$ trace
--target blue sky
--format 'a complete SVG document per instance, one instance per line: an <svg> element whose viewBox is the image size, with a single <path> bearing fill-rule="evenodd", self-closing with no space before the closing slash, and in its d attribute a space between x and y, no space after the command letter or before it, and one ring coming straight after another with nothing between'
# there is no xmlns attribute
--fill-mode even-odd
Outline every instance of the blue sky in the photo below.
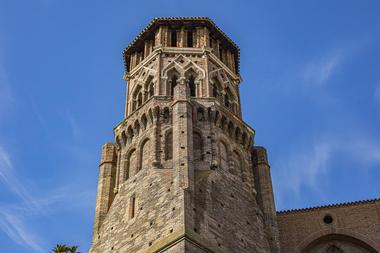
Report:
<svg viewBox="0 0 380 253"><path fill-rule="evenodd" d="M58 242L80 245L81 251L86 252L90 245L101 145L113 139L112 129L123 117L125 86L122 77L123 71L122 50L155 16L209 16L241 47L241 96L244 118L256 131L256 144L267 147L271 164L277 208L281 210L379 197L380 155L380 2L373 0L354 1L346 0L292 1L138 1L116 0L107 1L51 0L0 0L0 244L3 252L47 252Z"/></svg>

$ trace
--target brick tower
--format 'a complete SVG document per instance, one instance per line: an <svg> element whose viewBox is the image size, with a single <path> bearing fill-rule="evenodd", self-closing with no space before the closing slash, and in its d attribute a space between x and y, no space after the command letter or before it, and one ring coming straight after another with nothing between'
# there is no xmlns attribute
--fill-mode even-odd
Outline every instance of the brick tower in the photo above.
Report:
<svg viewBox="0 0 380 253"><path fill-rule="evenodd" d="M90 252L95 253L115 252L122 253L149 252L193 253L214 252L235 253L254 252L279 252L278 235L270 174L265 148L253 146L254 131L241 118L239 87L239 49L209 18L155 18L123 52L127 87L126 102L124 119L114 128L114 142L105 144L102 148L92 246Z"/></svg>

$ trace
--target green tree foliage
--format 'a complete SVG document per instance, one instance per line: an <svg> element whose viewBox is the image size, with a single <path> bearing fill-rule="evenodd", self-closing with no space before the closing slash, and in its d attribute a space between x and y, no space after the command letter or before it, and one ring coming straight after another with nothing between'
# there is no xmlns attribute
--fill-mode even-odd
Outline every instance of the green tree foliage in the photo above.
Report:
<svg viewBox="0 0 380 253"><path fill-rule="evenodd" d="M53 248L52 252L55 253L81 253L77 251L78 247L79 246L68 246L64 244L58 244Z"/></svg>

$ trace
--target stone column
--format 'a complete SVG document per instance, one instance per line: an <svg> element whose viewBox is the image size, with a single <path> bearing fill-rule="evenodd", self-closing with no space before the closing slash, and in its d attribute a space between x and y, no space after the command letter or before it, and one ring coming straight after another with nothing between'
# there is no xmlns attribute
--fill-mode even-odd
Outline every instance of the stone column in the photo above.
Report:
<svg viewBox="0 0 380 253"><path fill-rule="evenodd" d="M125 111L125 118L126 118L128 114L129 104L129 99L130 101L129 96L130 81L129 77L126 77L126 93L125 97L126 95Z"/></svg>
<svg viewBox="0 0 380 253"><path fill-rule="evenodd" d="M147 57L150 53L150 40L149 42L148 40L144 42L144 57Z"/></svg>
<svg viewBox="0 0 380 253"><path fill-rule="evenodd" d="M185 81L185 77L178 78L178 83L174 90L174 100L172 108L173 114L173 165L175 177L174 179L177 186L183 189L188 189L192 190L194 186L193 179L193 139L192 112L192 107L188 100L190 93Z"/></svg>
<svg viewBox="0 0 380 253"><path fill-rule="evenodd" d="M185 32L183 27L181 27L181 28L177 34L177 41L178 47L184 47L185 45Z"/></svg>
<svg viewBox="0 0 380 253"><path fill-rule="evenodd" d="M157 56L157 62L158 60L157 69L157 75L156 79L157 81L155 87L155 94L159 95L163 95L162 92L162 88L163 82L161 77L162 61L162 52L160 49L159 52Z"/></svg>
<svg viewBox="0 0 380 253"><path fill-rule="evenodd" d="M279 235L276 217L276 213L273 192L271 177L270 172L270 167L268 162L267 155L265 148L256 146L257 147L253 147L251 152L255 183L255 187L257 192L257 198L258 204L263 213L265 230L267 239L273 253L280 253Z"/></svg>
<svg viewBox="0 0 380 253"><path fill-rule="evenodd" d="M159 168L161 159L160 158L160 141L159 134L160 136L159 120L158 115L157 115L153 117L152 124L152 132L151 137L153 145L153 159L152 164L154 168Z"/></svg>
<svg viewBox="0 0 380 253"><path fill-rule="evenodd" d="M205 52L202 57L204 61L204 67L205 65L204 71L205 69L205 75L203 91L203 97L210 97L211 91L209 77L209 59L208 52L210 51L205 51Z"/></svg>
<svg viewBox="0 0 380 253"><path fill-rule="evenodd" d="M196 27L195 34L196 32L196 43L195 47L199 48L203 48L201 47L205 46L204 37L204 31L203 27Z"/></svg>
<svg viewBox="0 0 380 253"><path fill-rule="evenodd" d="M116 195L119 189L120 173L121 167L122 169L121 162L121 147L117 147L117 149L116 154L117 152L116 173L115 181L114 194Z"/></svg>

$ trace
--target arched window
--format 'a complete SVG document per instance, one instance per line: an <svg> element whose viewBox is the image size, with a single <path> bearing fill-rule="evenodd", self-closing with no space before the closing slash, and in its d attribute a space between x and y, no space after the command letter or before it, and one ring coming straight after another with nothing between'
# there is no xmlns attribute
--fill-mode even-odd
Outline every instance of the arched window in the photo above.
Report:
<svg viewBox="0 0 380 253"><path fill-rule="evenodd" d="M154 84L152 83L150 83L149 90L149 98L153 96L154 94Z"/></svg>
<svg viewBox="0 0 380 253"><path fill-rule="evenodd" d="M150 145L151 143L149 139L146 139L142 145L141 148L140 155L140 170L144 169L148 169L150 159L149 158Z"/></svg>
<svg viewBox="0 0 380 253"><path fill-rule="evenodd" d="M217 86L214 82L214 84L212 84L212 96L216 98L217 96L218 98L218 93Z"/></svg>
<svg viewBox="0 0 380 253"><path fill-rule="evenodd" d="M170 131L166 133L165 138L165 160L169 160L173 158L173 136L172 131Z"/></svg>
<svg viewBox="0 0 380 253"><path fill-rule="evenodd" d="M203 108L199 107L197 110L197 120L201 122L204 121L204 112Z"/></svg>
<svg viewBox="0 0 380 253"><path fill-rule="evenodd" d="M230 98L228 93L225 94L224 103L227 108L231 107L230 106Z"/></svg>
<svg viewBox="0 0 380 253"><path fill-rule="evenodd" d="M139 84L134 90L132 94L132 112L136 110L137 108L141 106L143 101L142 94L142 88Z"/></svg>
<svg viewBox="0 0 380 253"><path fill-rule="evenodd" d="M143 114L141 120L142 124L145 130L147 127L148 121L146 115L147 114Z"/></svg>
<svg viewBox="0 0 380 253"><path fill-rule="evenodd" d="M171 47L177 47L177 31L175 30L171 30Z"/></svg>
<svg viewBox="0 0 380 253"><path fill-rule="evenodd" d="M142 92L140 92L138 93L137 102L137 107L140 107L141 106L143 101L142 96Z"/></svg>
<svg viewBox="0 0 380 253"><path fill-rule="evenodd" d="M137 108L136 109L137 101L133 100L132 103L132 111L135 111Z"/></svg>
<svg viewBox="0 0 380 253"><path fill-rule="evenodd" d="M246 180L245 170L244 163L242 158L237 151L234 151L233 154L233 168L231 172L235 175L240 176L242 182L245 182Z"/></svg>
<svg viewBox="0 0 380 253"><path fill-rule="evenodd" d="M169 123L170 121L170 117L171 115L168 107L165 107L163 113L163 118L162 118L164 123Z"/></svg>
<svg viewBox="0 0 380 253"><path fill-rule="evenodd" d="M173 96L174 96L174 89L177 84L177 76L173 75L175 76L172 76L171 80L170 91L170 95Z"/></svg>
<svg viewBox="0 0 380 253"><path fill-rule="evenodd" d="M216 78L214 78L212 84L212 93L213 97L214 97L221 103L223 103L223 96L221 95L222 87L218 79Z"/></svg>
<svg viewBox="0 0 380 253"><path fill-rule="evenodd" d="M223 51L222 47L219 47L219 58L223 63Z"/></svg>
<svg viewBox="0 0 380 253"><path fill-rule="evenodd" d="M221 169L227 171L228 169L228 154L227 147L224 142L219 142L219 149L220 161L220 165Z"/></svg>
<svg viewBox="0 0 380 253"><path fill-rule="evenodd" d="M330 246L326 251L326 253L344 253L343 250L342 250L339 248L333 245L334 246Z"/></svg>
<svg viewBox="0 0 380 253"><path fill-rule="evenodd" d="M189 83L190 95L191 97L195 97L196 95L196 89L194 77L191 75L189 78Z"/></svg>
<svg viewBox="0 0 380 253"><path fill-rule="evenodd" d="M196 132L194 132L193 135L193 150L194 160L195 162L204 160L203 159L203 151L202 138L200 134Z"/></svg>
<svg viewBox="0 0 380 253"><path fill-rule="evenodd" d="M129 154L127 158L126 164L125 165L125 169L124 176L125 180L126 180L136 174L136 164L137 166L136 152L134 148Z"/></svg>

